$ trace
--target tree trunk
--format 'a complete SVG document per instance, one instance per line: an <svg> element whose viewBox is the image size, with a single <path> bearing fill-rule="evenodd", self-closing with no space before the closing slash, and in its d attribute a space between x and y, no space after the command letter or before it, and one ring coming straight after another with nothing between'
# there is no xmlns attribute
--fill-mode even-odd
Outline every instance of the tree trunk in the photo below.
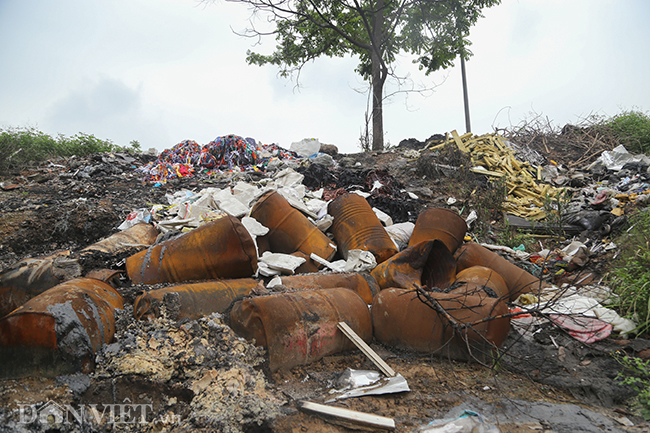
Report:
<svg viewBox="0 0 650 433"><path fill-rule="evenodd" d="M383 12L384 6L384 0L378 0L376 4L376 9L373 15L373 34L371 39L372 50L371 54L372 76L372 91L373 95L372 102L372 127L373 129L372 150L383 150L384 146L383 121L383 86L388 72L383 68L381 60L382 40L382 33L384 18Z"/></svg>

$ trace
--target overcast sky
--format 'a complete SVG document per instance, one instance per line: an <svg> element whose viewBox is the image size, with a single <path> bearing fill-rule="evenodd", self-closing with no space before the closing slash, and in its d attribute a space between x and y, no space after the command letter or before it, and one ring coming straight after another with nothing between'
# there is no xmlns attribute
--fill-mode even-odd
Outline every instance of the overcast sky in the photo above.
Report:
<svg viewBox="0 0 650 433"><path fill-rule="evenodd" d="M342 153L357 152L366 109L366 85L354 72L357 60L321 58L304 68L298 91L294 82L277 76L276 66L247 66L245 56L248 48L268 53L274 49L274 38L263 39L261 46L232 32L246 29L250 15L245 5L220 1L206 5L192 0L0 0L0 128L31 126L50 134L88 133L124 146L135 139L145 148L166 149L185 139L192 139L203 145L220 135L235 134L286 147L303 138L317 138L324 143L336 144ZM473 57L466 63L472 132L482 134L519 123L533 112L549 118L555 125L578 122L589 114L614 115L625 109L650 109L650 59L647 48L650 38L650 0L503 0L502 4L486 10L471 34ZM396 146L405 137L423 140L436 133L465 129L460 66L425 77L404 57L397 65L398 73L411 75L416 85L437 86L431 95L395 96L385 103L384 120L386 142Z"/></svg>

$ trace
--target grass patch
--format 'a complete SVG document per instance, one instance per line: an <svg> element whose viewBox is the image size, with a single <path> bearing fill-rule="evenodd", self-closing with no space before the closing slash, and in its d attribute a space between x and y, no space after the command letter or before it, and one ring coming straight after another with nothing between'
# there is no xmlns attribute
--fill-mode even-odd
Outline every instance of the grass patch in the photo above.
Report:
<svg viewBox="0 0 650 433"><path fill-rule="evenodd" d="M616 307L622 315L635 321L638 325L636 331L638 335L650 332L650 209L646 209L631 218L629 230L618 238L616 242L620 247L620 254L612 265L611 278L611 287L618 296Z"/></svg>
<svg viewBox="0 0 650 433"><path fill-rule="evenodd" d="M9 128L0 130L0 170L4 171L11 170L20 170L31 166L35 166L49 159L57 157L70 157L74 155L81 156L101 152L108 152L121 151L133 153L137 153L141 151L139 142L133 140L129 146L120 146L113 143L109 140L102 140L90 134L81 133L68 137L61 134L53 137L34 128Z"/></svg>

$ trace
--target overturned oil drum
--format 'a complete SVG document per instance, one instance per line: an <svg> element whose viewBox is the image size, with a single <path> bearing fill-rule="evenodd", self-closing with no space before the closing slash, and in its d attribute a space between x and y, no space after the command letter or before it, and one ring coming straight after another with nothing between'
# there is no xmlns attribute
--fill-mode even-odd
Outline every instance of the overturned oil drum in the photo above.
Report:
<svg viewBox="0 0 650 433"><path fill-rule="evenodd" d="M268 247L271 252L290 254L299 251L305 254L307 261L317 268L319 267L308 257L313 253L329 261L336 252L336 248L328 237L299 211L292 207L282 195L275 191L270 191L261 197L252 208L250 215L263 225L269 228L269 233L259 238L263 241L257 245L264 245L265 239L268 243Z"/></svg>
<svg viewBox="0 0 650 433"><path fill-rule="evenodd" d="M257 279L243 278L179 285L152 290L137 297L134 302L134 318L139 319L152 319L161 315L161 306L165 308L168 318L176 321L187 318L195 319L215 313L222 313L226 311L233 301L247 294L260 283Z"/></svg>
<svg viewBox="0 0 650 433"><path fill-rule="evenodd" d="M286 276L281 276L281 281L282 285L290 289L313 290L342 287L350 289L357 293L367 304L371 304L375 295L379 292L379 287L376 281L370 274L363 272L357 273L341 273L319 274L313 274Z"/></svg>
<svg viewBox="0 0 650 433"><path fill-rule="evenodd" d="M509 292L507 284L497 272L489 268L481 266L473 266L460 271L457 275L453 284L454 288L447 293L464 293L470 295L487 296L504 300L509 303Z"/></svg>
<svg viewBox="0 0 650 433"><path fill-rule="evenodd" d="M397 249L395 245L365 198L353 193L346 193L333 200L328 206L328 212L333 218L333 223L330 230L333 234L341 254L347 259L348 250L357 249L371 252L375 256L377 263L381 263L397 253Z"/></svg>
<svg viewBox="0 0 650 433"><path fill-rule="evenodd" d="M255 340L255 344L267 348L269 355L269 366L272 372L314 362L328 355L354 349L355 345L337 328L337 322L345 322L365 341L369 343L372 338L372 325L368 305L357 293L345 288L326 289L286 293L248 299L235 303L230 315L230 325L237 334L249 340Z"/></svg>
<svg viewBox="0 0 650 433"><path fill-rule="evenodd" d="M443 208L430 208L420 213L417 219L413 232L409 241L408 246L416 245L426 240L439 239L444 243L452 254L453 254L462 243L467 229L467 225L457 212Z"/></svg>
<svg viewBox="0 0 650 433"><path fill-rule="evenodd" d="M115 333L115 309L123 309L123 297L105 282L90 278L78 278L60 284L38 295L0 320L0 378L15 378L35 375L52 377L81 371L87 373L94 369L95 354L103 345L111 342Z"/></svg>
<svg viewBox="0 0 650 433"><path fill-rule="evenodd" d="M133 248L142 249L146 248L154 244L159 233L157 229L150 224L142 223L138 223L127 229L113 234L81 250L80 255L82 257L96 253L101 253L111 255L115 255L123 251L127 251Z"/></svg>
<svg viewBox="0 0 650 433"><path fill-rule="evenodd" d="M81 276L81 267L77 259L70 258L70 251L63 251L44 257L23 259L0 273L0 318L22 305L30 299L63 282Z"/></svg>
<svg viewBox="0 0 650 433"><path fill-rule="evenodd" d="M195 280L207 280L225 278L243 278L252 276L257 268L257 256L254 242L246 229L238 219L228 215L204 224L181 236L155 245L126 259L127 273L134 284L151 284L165 282L181 282Z"/></svg>
<svg viewBox="0 0 650 433"><path fill-rule="evenodd" d="M456 259L458 267L458 271L474 266L483 266L494 270L503 278L508 287L510 301L514 301L520 294L539 290L542 284L540 280L531 274L508 261L497 254L474 242L469 242L460 247L454 255Z"/></svg>
<svg viewBox="0 0 650 433"><path fill-rule="evenodd" d="M482 362L491 362L494 348L501 346L509 331L509 318L500 316L508 313L507 305L499 299L443 293L427 292L457 324L472 324L470 328L461 326L457 330L452 326L448 318L419 299L415 292L402 289L384 289L376 296L371 308L375 340L384 344L398 348L434 354L459 360L469 360L474 358ZM500 317L490 320L482 321L491 317Z"/></svg>
<svg viewBox="0 0 650 433"><path fill-rule="evenodd" d="M377 266L370 272L381 289L392 288L414 289L425 286L431 288L445 289L453 282L456 274L456 263L452 255L441 240L429 240L407 248Z"/></svg>

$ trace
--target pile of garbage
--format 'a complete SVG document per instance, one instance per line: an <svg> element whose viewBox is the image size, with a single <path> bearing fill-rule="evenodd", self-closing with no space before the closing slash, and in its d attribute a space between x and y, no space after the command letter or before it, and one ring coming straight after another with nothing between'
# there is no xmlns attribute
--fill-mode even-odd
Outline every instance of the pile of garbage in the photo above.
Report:
<svg viewBox="0 0 650 433"><path fill-rule="evenodd" d="M193 391L187 426L224 428L234 423L261 424L279 415L280 401L267 393L264 375L253 367L262 365L272 374L358 348L382 370L381 386L374 386L374 393L408 392L408 385L367 346L374 340L388 347L490 365L499 360L499 350L513 328L527 340L546 322L562 328L586 345L607 338L613 331L626 336L636 328L634 323L605 306L612 295L608 288L590 279L558 285L544 274L553 263L571 272L596 252L588 243L576 241L561 250L532 253L472 241L468 235L475 213L434 206L420 211L414 205L402 215L393 201L402 196L402 203L418 202L418 196L408 193L388 173L378 170L335 173L314 162L313 169L268 167L283 159L291 161L302 157L276 146L259 146L252 140L232 135L220 137L203 147L185 140L138 170L155 186L177 177L211 174L214 170L263 172L256 181L236 180L223 188L183 189L166 195L166 201L133 210L119 227L120 232L77 251L62 251L47 257L25 259L0 273L0 377L53 376L95 372L101 375L135 375L163 384L172 378ZM620 148L589 169L602 174L600 186L587 185L582 177L567 172L558 163L544 166L534 155L525 161L499 136L451 135L461 151L470 152L476 166L471 171L493 178L505 178L509 194L504 210L534 221L548 216L543 197L556 196L572 180L583 179L580 196L586 200L572 200L568 220L603 236L602 225L616 226L615 217L603 217L598 225L585 216L585 211L624 216L626 205L647 203L650 190L646 159L627 156ZM299 402L303 410L345 417L315 403ZM110 269L90 269L94 256L115 258ZM370 425L390 428L390 419L373 419ZM313 149L301 150L302 155L320 157ZM235 409L238 420L226 420ZM125 326L127 314L136 320ZM234 403L245 396L247 405Z"/></svg>

